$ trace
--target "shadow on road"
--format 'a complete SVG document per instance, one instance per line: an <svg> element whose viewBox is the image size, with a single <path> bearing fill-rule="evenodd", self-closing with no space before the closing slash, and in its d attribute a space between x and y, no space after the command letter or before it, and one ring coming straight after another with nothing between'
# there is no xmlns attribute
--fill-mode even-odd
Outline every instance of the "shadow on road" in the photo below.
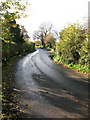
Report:
<svg viewBox="0 0 90 120"><path fill-rule="evenodd" d="M56 83L51 81L50 78L46 77L46 76L42 78L38 75L35 75L34 73L33 77L35 81L39 84L39 88L38 89L41 95L48 99L53 105L68 112L73 113L77 113L85 117L88 117L88 99L85 94L85 98L84 95L83 90L80 94L80 91L76 92L70 89L65 89L65 87L61 86L59 85L61 84ZM87 84L82 81L75 81L78 82L79 85ZM86 91L85 92L86 94Z"/></svg>

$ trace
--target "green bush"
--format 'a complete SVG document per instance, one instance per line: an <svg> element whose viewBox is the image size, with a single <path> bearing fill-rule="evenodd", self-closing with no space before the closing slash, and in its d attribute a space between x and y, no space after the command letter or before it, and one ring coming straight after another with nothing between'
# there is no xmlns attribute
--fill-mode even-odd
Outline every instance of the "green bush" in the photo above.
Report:
<svg viewBox="0 0 90 120"><path fill-rule="evenodd" d="M87 29L83 28L83 26L78 25L80 24L75 25L77 24L72 24L74 25L71 25L60 32L61 39L60 39L59 43L56 44L54 59L55 60L64 64L70 67L78 70L79 71L88 72L88 70L89 64L88 66L89 60L88 45L88 39L87 41L88 36L87 33Z"/></svg>
<svg viewBox="0 0 90 120"><path fill-rule="evenodd" d="M23 51L28 52L33 52L35 50L35 46L34 43L30 42L25 42L23 45Z"/></svg>

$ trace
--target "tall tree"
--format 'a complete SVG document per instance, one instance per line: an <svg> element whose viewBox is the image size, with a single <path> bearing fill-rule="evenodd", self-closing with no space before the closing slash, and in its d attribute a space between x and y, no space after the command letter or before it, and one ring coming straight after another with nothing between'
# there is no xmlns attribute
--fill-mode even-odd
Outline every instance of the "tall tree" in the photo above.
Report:
<svg viewBox="0 0 90 120"><path fill-rule="evenodd" d="M8 43L6 44L1 44L3 45L3 49L2 53L3 51L2 55L4 52L8 54L9 57L9 53L10 55L12 50L10 49L14 47L10 47L13 46L12 43L12 42L19 43L23 41L23 37L22 39L23 36L20 35L20 29L18 25L17 25L15 20L21 18L21 17L25 17L26 15L25 11L26 9L27 4L28 6L27 0L23 0L23 2L20 0L5 0L7 1L3 1L1 2L0 11L1 12L0 16L2 20L2 37L3 43Z"/></svg>
<svg viewBox="0 0 90 120"><path fill-rule="evenodd" d="M25 13L26 7L26 6L30 5L29 4L27 0L23 0L23 2L20 0L5 0L7 1L2 1L1 4L0 10L2 15L3 15L7 12L13 14L13 19L20 18L21 18L21 16L25 17L26 15L26 11Z"/></svg>
<svg viewBox="0 0 90 120"><path fill-rule="evenodd" d="M43 48L44 46L45 48L45 43L44 39L47 35L52 33L53 31L53 25L52 24L47 22L48 23L42 23L39 28L39 30L35 31L33 37L34 40L41 40Z"/></svg>
<svg viewBox="0 0 90 120"><path fill-rule="evenodd" d="M18 23L16 26L17 27L12 27L14 26L10 27L9 31L10 30L11 35L10 36L13 40L12 41L18 44L21 43L25 42L23 38L23 35L20 34L21 30L19 27Z"/></svg>
<svg viewBox="0 0 90 120"><path fill-rule="evenodd" d="M16 25L12 23L15 22L15 19L18 19L23 16L24 18L26 16L25 9L26 11L26 6L29 5L27 1L28 0L24 0L23 2L20 0L5 0L7 1L2 1L1 4L0 9L1 13L2 25L2 31L3 35L1 36L5 36L3 38L3 40L6 40L6 38L9 42L9 38L11 40L10 38L11 34L9 30L9 28L13 27L13 25Z"/></svg>

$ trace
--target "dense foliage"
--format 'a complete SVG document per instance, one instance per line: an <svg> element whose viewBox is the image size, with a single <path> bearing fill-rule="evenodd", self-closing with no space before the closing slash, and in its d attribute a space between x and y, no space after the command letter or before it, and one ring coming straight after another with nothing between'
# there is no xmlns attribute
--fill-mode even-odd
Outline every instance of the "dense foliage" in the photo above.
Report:
<svg viewBox="0 0 90 120"><path fill-rule="evenodd" d="M34 44L30 42L29 41L29 45L24 38L22 30L18 24L16 23L16 19L20 18L21 16L25 17L26 16L25 13L26 5L27 5L29 4L25 1L24 0L22 4L21 0L9 0L11 1L1 2L1 8L2 18L1 16L2 24L2 58L4 62L5 58L8 63L10 60L10 58L14 57L12 56L17 56L23 54L23 51L31 52L34 50L34 46L33 48ZM28 48L29 47L31 48Z"/></svg>
<svg viewBox="0 0 90 120"><path fill-rule="evenodd" d="M20 55L24 53L25 51L30 52L32 52L34 49L34 44L30 42L26 41L26 39L23 39L23 34L21 34L21 30L19 25L15 23L17 22L14 20L15 21L10 21L13 23L8 22L7 25L7 29L6 27L4 27L5 22L3 22L3 26L2 31L3 29L2 38L2 56L3 60L6 59L8 61L14 56ZM8 24L9 24L11 25L8 26Z"/></svg>
<svg viewBox="0 0 90 120"><path fill-rule="evenodd" d="M2 92L0 91L0 93L2 96L0 95L0 99L2 99L2 104L3 110L2 108L2 113L1 115L0 113L0 118L3 119L5 119L4 118L9 120L13 118L12 117L16 115L12 114L13 110L12 111L13 105L15 106L16 103L14 102L13 101L14 96L11 96L11 88L9 82L10 84L10 79L8 73L9 71L9 74L11 70L11 66L14 61L15 63L15 59L16 59L20 56L22 56L35 50L35 46L34 43L30 42L25 35L25 38L23 35L22 28L16 23L16 19L20 18L21 16L25 17L26 15L25 13L26 5L28 5L27 0L23 1L23 2L20 0L6 0L6 2L4 1L2 1L0 5L0 22L2 25L0 23L0 48L2 47L2 50L0 49L0 52L2 52L2 64L3 62L2 69L2 85L0 84L0 89L1 89L2 86ZM12 105L12 106L10 105L11 103ZM1 113L1 110L0 112Z"/></svg>
<svg viewBox="0 0 90 120"><path fill-rule="evenodd" d="M88 38L87 29L86 29L82 26L78 25L80 24L75 25L77 24L72 24L74 25L71 25L60 32L60 36L61 38L59 42L59 43L56 44L55 56L54 57L55 60L64 64L70 67L78 70L79 71L88 72L89 62L88 44Z"/></svg>

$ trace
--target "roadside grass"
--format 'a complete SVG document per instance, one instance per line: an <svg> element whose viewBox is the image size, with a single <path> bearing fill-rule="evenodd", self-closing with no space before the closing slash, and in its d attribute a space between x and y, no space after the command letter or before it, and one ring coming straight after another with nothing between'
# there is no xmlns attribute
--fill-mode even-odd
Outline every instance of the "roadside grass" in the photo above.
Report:
<svg viewBox="0 0 90 120"><path fill-rule="evenodd" d="M90 71L89 67L83 66L85 65L75 64L77 65L73 64L75 65L71 64L68 64L64 62L63 62L59 59L56 57L55 56L54 52L50 54L51 59L55 61L57 63L69 68L78 72L84 73L86 76L87 74L86 78L87 76L88 78L88 73L90 73Z"/></svg>
<svg viewBox="0 0 90 120"><path fill-rule="evenodd" d="M54 48L46 47L44 48L47 49L53 52L54 52ZM36 45L35 48L43 48L43 46L41 45Z"/></svg>
<svg viewBox="0 0 90 120"><path fill-rule="evenodd" d="M55 54L53 53L55 52L51 53L49 57L51 57L51 59L53 59Z"/></svg>
<svg viewBox="0 0 90 120"><path fill-rule="evenodd" d="M88 68L89 67L86 67L82 65L82 66L79 64L75 65L70 66L72 65L66 65L72 69L74 69L78 71L80 71L84 73L89 73L90 72Z"/></svg>
<svg viewBox="0 0 90 120"><path fill-rule="evenodd" d="M47 49L48 49L53 52L54 52L54 48L47 47Z"/></svg>

